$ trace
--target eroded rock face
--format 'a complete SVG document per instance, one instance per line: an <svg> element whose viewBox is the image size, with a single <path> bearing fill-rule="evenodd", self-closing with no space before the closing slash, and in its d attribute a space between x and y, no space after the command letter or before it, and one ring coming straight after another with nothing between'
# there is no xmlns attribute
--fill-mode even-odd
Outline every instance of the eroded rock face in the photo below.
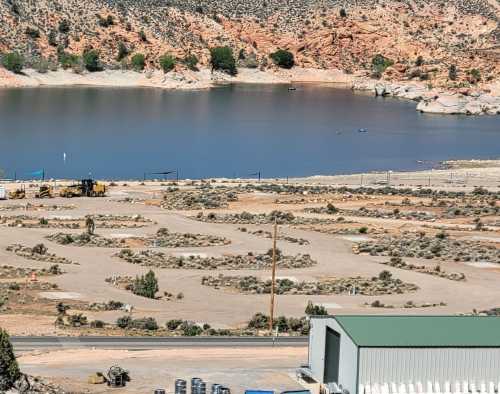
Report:
<svg viewBox="0 0 500 394"><path fill-rule="evenodd" d="M176 269L202 269L206 270L227 269L267 269L271 267L272 263L272 253L254 255L250 253L246 255L226 255L219 257L201 257L196 255L185 257L178 257L169 255L162 252L148 250L135 253L129 249L123 249L116 255L120 258L128 262L149 267ZM293 256L289 256L278 254L277 265L280 268L302 268L314 266L317 263L307 254L300 254Z"/></svg>
<svg viewBox="0 0 500 394"><path fill-rule="evenodd" d="M345 278L337 278L327 279L316 282L299 282L288 279L277 279L276 284L276 294L289 295L299 294L300 295L322 295L341 294L376 295L401 294L418 290L418 286L410 283L405 283L398 279L394 279L390 276L383 279L376 277L370 279L361 277ZM202 278L202 285L218 288L234 290L246 294L267 294L271 292L271 280L264 281L254 276L226 276L221 274L218 276L206 276Z"/></svg>

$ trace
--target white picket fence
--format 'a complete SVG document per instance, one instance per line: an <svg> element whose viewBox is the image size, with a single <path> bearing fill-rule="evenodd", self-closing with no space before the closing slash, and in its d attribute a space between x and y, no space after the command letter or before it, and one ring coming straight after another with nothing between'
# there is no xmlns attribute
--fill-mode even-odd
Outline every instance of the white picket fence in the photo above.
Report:
<svg viewBox="0 0 500 394"><path fill-rule="evenodd" d="M360 384L358 394L477 394L500 394L500 381L496 383L492 382L481 382L479 385L474 382L465 381L459 382L445 382L443 386L438 382L432 382L428 381L425 385L420 382L405 384L388 383L380 384Z"/></svg>

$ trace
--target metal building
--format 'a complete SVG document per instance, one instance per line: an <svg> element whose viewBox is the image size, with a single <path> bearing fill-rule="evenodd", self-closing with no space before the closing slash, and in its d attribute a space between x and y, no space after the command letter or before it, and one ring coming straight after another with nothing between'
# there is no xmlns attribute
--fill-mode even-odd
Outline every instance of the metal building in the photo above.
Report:
<svg viewBox="0 0 500 394"><path fill-rule="evenodd" d="M326 385L332 391L354 394L376 393L387 394L398 392L415 393L431 392L456 393L468 392L499 393L500 373L500 317L472 316L329 316L311 318L308 366L300 368L299 373L319 383Z"/></svg>

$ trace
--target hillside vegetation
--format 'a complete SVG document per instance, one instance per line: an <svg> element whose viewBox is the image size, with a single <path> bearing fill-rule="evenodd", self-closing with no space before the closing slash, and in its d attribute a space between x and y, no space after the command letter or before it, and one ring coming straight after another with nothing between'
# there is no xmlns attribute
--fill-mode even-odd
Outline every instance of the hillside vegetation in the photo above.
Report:
<svg viewBox="0 0 500 394"><path fill-rule="evenodd" d="M500 72L500 2L496 0L389 1L357 0L338 1L334 0L253 0L247 1L225 0L88 0L84 2L73 0L0 0L0 54L16 52L22 55L25 64L44 72L58 67L73 68L77 73L88 69L83 57L98 54L99 68L147 70L152 68L166 70L210 66L210 50L216 47L232 48L237 67L268 69L281 66L269 56L282 48L293 55L293 61L284 64L311 68L330 69L391 80L420 80L436 86L456 88L498 80Z"/></svg>

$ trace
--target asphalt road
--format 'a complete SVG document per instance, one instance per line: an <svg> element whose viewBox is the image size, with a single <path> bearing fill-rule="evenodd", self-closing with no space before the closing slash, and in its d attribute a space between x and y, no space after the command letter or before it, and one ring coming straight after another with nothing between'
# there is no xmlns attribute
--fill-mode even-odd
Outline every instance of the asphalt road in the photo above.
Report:
<svg viewBox="0 0 500 394"><path fill-rule="evenodd" d="M25 351L39 349L76 348L126 349L129 350L137 350L156 349L176 347L259 347L284 346L303 347L308 345L308 337L280 337L276 338L266 337L89 337L58 337L50 336L42 337L28 336L26 337L10 337L15 351Z"/></svg>

